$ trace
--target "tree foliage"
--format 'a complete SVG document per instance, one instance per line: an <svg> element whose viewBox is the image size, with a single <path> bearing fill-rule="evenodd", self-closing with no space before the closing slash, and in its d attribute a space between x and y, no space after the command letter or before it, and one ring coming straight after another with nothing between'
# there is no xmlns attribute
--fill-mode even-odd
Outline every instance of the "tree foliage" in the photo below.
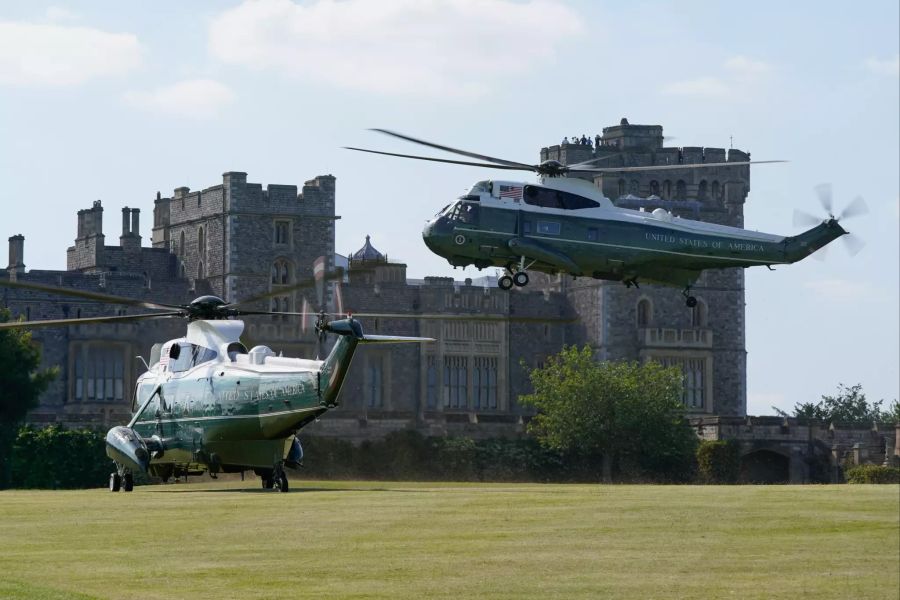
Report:
<svg viewBox="0 0 900 600"><path fill-rule="evenodd" d="M58 371L56 367L40 370L41 355L39 347L32 341L30 332L19 328L0 329L0 488L6 487L9 481L11 465L10 459L18 425L25 417L28 411L36 406L39 396L56 376ZM8 309L0 308L0 322L8 322L11 315Z"/></svg>
<svg viewBox="0 0 900 600"><path fill-rule="evenodd" d="M895 401L888 412L882 409L883 400L868 402L860 384L849 386L839 383L837 393L833 395L823 395L821 400L816 403L811 402L797 403L794 408L792 414L773 407L780 416L790 416L808 419L818 420L828 423L837 423L864 426L868 426L875 422L900 421L900 405Z"/></svg>
<svg viewBox="0 0 900 600"><path fill-rule="evenodd" d="M531 370L530 375L534 393L519 398L523 404L537 409L537 414L529 425L529 430L545 447L565 453L586 456L602 456L604 460L604 478L608 477L610 466L626 462L652 473L686 472L692 462L697 438L683 418L682 391L682 374L679 369L650 362L643 364L633 363L596 362L590 348L566 347L557 355L550 358L544 368Z"/></svg>

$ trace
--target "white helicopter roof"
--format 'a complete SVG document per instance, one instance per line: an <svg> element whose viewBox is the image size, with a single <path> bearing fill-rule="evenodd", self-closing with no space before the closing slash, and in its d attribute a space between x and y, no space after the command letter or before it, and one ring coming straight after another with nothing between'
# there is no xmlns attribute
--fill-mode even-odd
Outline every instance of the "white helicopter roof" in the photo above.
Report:
<svg viewBox="0 0 900 600"><path fill-rule="evenodd" d="M244 322L240 320L197 320L189 323L187 329L187 333L184 339L190 343L208 348L217 349L223 344L240 341L240 336L244 328Z"/></svg>

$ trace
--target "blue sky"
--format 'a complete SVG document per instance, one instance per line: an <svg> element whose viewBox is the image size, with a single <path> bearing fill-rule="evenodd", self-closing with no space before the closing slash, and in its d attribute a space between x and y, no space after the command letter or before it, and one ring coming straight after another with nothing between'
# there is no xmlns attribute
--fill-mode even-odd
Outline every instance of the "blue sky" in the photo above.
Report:
<svg viewBox="0 0 900 600"><path fill-rule="evenodd" d="M898 3L894 0L852 5L842 2L579 2L484 0L388 0L126 3L113 0L77 3L3 2L0 18L0 235L26 235L25 261L29 268L65 268L65 249L75 237L75 211L103 199L109 239L117 238L121 206L141 207L143 240L149 244L152 198L184 184L197 189L219 183L223 171L242 170L256 183L300 183L321 173L335 174L338 188L338 251L356 250L369 233L377 248L408 263L410 276L462 274L426 251L419 236L423 221L475 181L492 175L479 169L396 160L341 150L344 144L406 152L414 149L365 130L382 127L513 160L537 161L539 149L574 133L592 135L626 117L633 123L663 125L673 144L741 148L757 159L789 159L789 164L755 166L745 215L747 228L789 235L793 208L820 214L813 186L830 181L838 210L858 194L866 198L871 214L845 224L868 243L852 260L836 243L824 261L809 260L772 272L755 268L747 271L747 328L749 413L763 414L834 391L838 383L861 383L871 399L898 398L898 264L900 229Z"/></svg>

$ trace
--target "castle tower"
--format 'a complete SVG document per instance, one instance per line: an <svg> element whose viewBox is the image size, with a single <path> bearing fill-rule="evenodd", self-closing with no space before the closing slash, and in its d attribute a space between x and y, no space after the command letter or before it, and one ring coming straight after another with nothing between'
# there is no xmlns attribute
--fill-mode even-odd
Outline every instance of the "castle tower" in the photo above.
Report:
<svg viewBox="0 0 900 600"><path fill-rule="evenodd" d="M9 263L7 270L11 280L15 281L18 275L24 274L25 270L24 257L24 235L18 234L8 238L9 246Z"/></svg>
<svg viewBox="0 0 900 600"><path fill-rule="evenodd" d="M579 338L593 347L599 359L620 360L653 360L683 368L686 406L691 414L746 415L746 367L744 269L706 270L692 289L699 302L696 308L686 308L683 297L676 288L641 284L640 289L630 289L618 282L547 278L548 285L567 293L580 318ZM651 211L659 206L686 218L743 228L743 206L750 188L749 166L742 166L613 174L591 177L596 185L619 207ZM662 125L632 125L624 118L619 125L604 128L598 143L591 146L571 144L545 147L541 151L541 160L555 159L565 164L595 159L598 166L648 166L748 161L750 154L732 149L693 147L664 147Z"/></svg>
<svg viewBox="0 0 900 600"><path fill-rule="evenodd" d="M77 235L74 246L67 248L67 269L87 272L103 271L105 238L103 231L103 210L101 200L95 200L91 208L79 210L77 214Z"/></svg>

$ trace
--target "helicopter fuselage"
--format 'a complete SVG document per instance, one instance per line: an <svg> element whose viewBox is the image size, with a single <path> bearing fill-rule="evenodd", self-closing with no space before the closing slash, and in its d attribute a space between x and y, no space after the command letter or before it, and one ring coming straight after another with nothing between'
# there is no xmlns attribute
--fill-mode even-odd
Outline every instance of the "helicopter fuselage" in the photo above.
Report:
<svg viewBox="0 0 900 600"><path fill-rule="evenodd" d="M690 287L704 269L792 263L803 258L846 232L833 218L798 236L788 237L681 218L662 208L647 212L616 207L592 183L579 179L546 177L538 184L508 181L480 181L464 196L443 210L425 225L423 239L429 248L455 266L504 267L512 273L528 269L550 273L565 273L611 280L644 281Z"/></svg>

